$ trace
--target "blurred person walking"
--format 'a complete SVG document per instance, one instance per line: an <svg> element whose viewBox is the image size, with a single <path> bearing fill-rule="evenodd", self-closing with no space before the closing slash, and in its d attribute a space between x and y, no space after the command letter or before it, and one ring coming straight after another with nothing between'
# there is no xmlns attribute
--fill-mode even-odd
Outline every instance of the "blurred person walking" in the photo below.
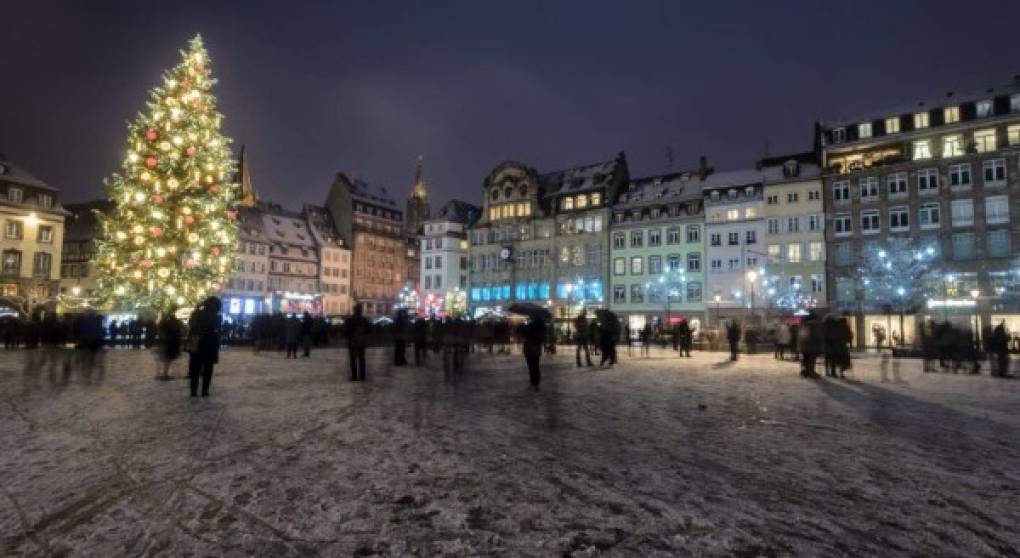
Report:
<svg viewBox="0 0 1020 558"><path fill-rule="evenodd" d="M183 324L175 315L176 307L170 307L157 325L158 335L158 351L159 369L156 376L156 380L171 380L170 369L181 353L184 330Z"/></svg>
<svg viewBox="0 0 1020 558"><path fill-rule="evenodd" d="M218 361L221 328L220 313L222 306L221 300L215 296L211 296L203 301L193 313L189 322L188 348L189 354L189 376L190 392L192 397L197 396L201 379L201 394L204 398L209 395L214 368Z"/></svg>
<svg viewBox="0 0 1020 558"><path fill-rule="evenodd" d="M371 331L371 327L368 321L363 315L363 306L359 303L354 306L353 314L344 322L344 335L347 341L349 354L351 381L366 381L366 348Z"/></svg>

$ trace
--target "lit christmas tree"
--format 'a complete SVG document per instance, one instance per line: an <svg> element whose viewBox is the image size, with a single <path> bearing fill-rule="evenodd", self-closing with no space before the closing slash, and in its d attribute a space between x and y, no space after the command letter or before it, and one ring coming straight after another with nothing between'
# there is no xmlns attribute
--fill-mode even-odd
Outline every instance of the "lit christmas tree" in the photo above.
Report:
<svg viewBox="0 0 1020 558"><path fill-rule="evenodd" d="M100 287L117 307L152 309L161 312L173 306L188 307L220 289L232 266L236 235L235 185L231 181L235 165L229 146L232 141L219 133L222 117L215 109L209 60L200 37L191 40L188 51L181 51L182 61L164 75L162 85L152 90L147 111L128 126L127 154L120 172L107 179L108 195L115 205L111 215L101 217L105 235L97 254Z"/></svg>

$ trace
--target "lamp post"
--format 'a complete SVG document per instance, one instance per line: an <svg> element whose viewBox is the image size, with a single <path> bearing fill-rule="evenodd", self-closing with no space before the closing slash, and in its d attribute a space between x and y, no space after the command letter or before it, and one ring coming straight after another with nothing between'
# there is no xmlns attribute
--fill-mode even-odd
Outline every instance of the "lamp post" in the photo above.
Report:
<svg viewBox="0 0 1020 558"><path fill-rule="evenodd" d="M720 306L721 296L717 294L715 296L714 294L714 299L716 306L716 314L717 324L716 324L718 327L720 320Z"/></svg>
<svg viewBox="0 0 1020 558"><path fill-rule="evenodd" d="M750 313L753 318L755 311L755 282L758 276L757 272L753 270L749 270L746 274L748 280L750 285Z"/></svg>
<svg viewBox="0 0 1020 558"><path fill-rule="evenodd" d="M980 317L978 311L978 304L980 295L980 291L976 289L970 291L970 295L975 304L974 305L974 338L977 339L979 338L980 326Z"/></svg>

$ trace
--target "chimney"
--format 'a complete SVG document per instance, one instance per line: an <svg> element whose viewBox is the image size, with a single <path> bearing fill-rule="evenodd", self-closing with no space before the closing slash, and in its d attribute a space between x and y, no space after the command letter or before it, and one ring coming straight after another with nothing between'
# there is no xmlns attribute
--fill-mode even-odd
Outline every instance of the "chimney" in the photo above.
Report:
<svg viewBox="0 0 1020 558"><path fill-rule="evenodd" d="M708 166L707 157L702 154L699 158L698 174L701 180L703 180L710 174L715 170L713 168Z"/></svg>

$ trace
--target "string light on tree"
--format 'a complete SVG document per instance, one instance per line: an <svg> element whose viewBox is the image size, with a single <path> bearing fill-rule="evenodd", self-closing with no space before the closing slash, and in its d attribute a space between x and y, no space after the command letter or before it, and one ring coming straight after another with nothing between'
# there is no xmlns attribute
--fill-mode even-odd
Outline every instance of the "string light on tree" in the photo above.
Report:
<svg viewBox="0 0 1020 558"><path fill-rule="evenodd" d="M229 148L231 141L220 133L221 115L217 113L212 88L215 83L208 65L208 57L200 37L192 38L186 51L181 51L182 61L163 75L163 83L151 91L147 108L128 127L128 150L120 172L107 179L108 196L116 204L111 214L100 217L105 233L97 254L101 290L111 294L111 301L119 306L151 308L161 312L175 305L192 305L220 288L231 265L236 244L235 204L236 186L225 179L234 173L235 162Z"/></svg>

